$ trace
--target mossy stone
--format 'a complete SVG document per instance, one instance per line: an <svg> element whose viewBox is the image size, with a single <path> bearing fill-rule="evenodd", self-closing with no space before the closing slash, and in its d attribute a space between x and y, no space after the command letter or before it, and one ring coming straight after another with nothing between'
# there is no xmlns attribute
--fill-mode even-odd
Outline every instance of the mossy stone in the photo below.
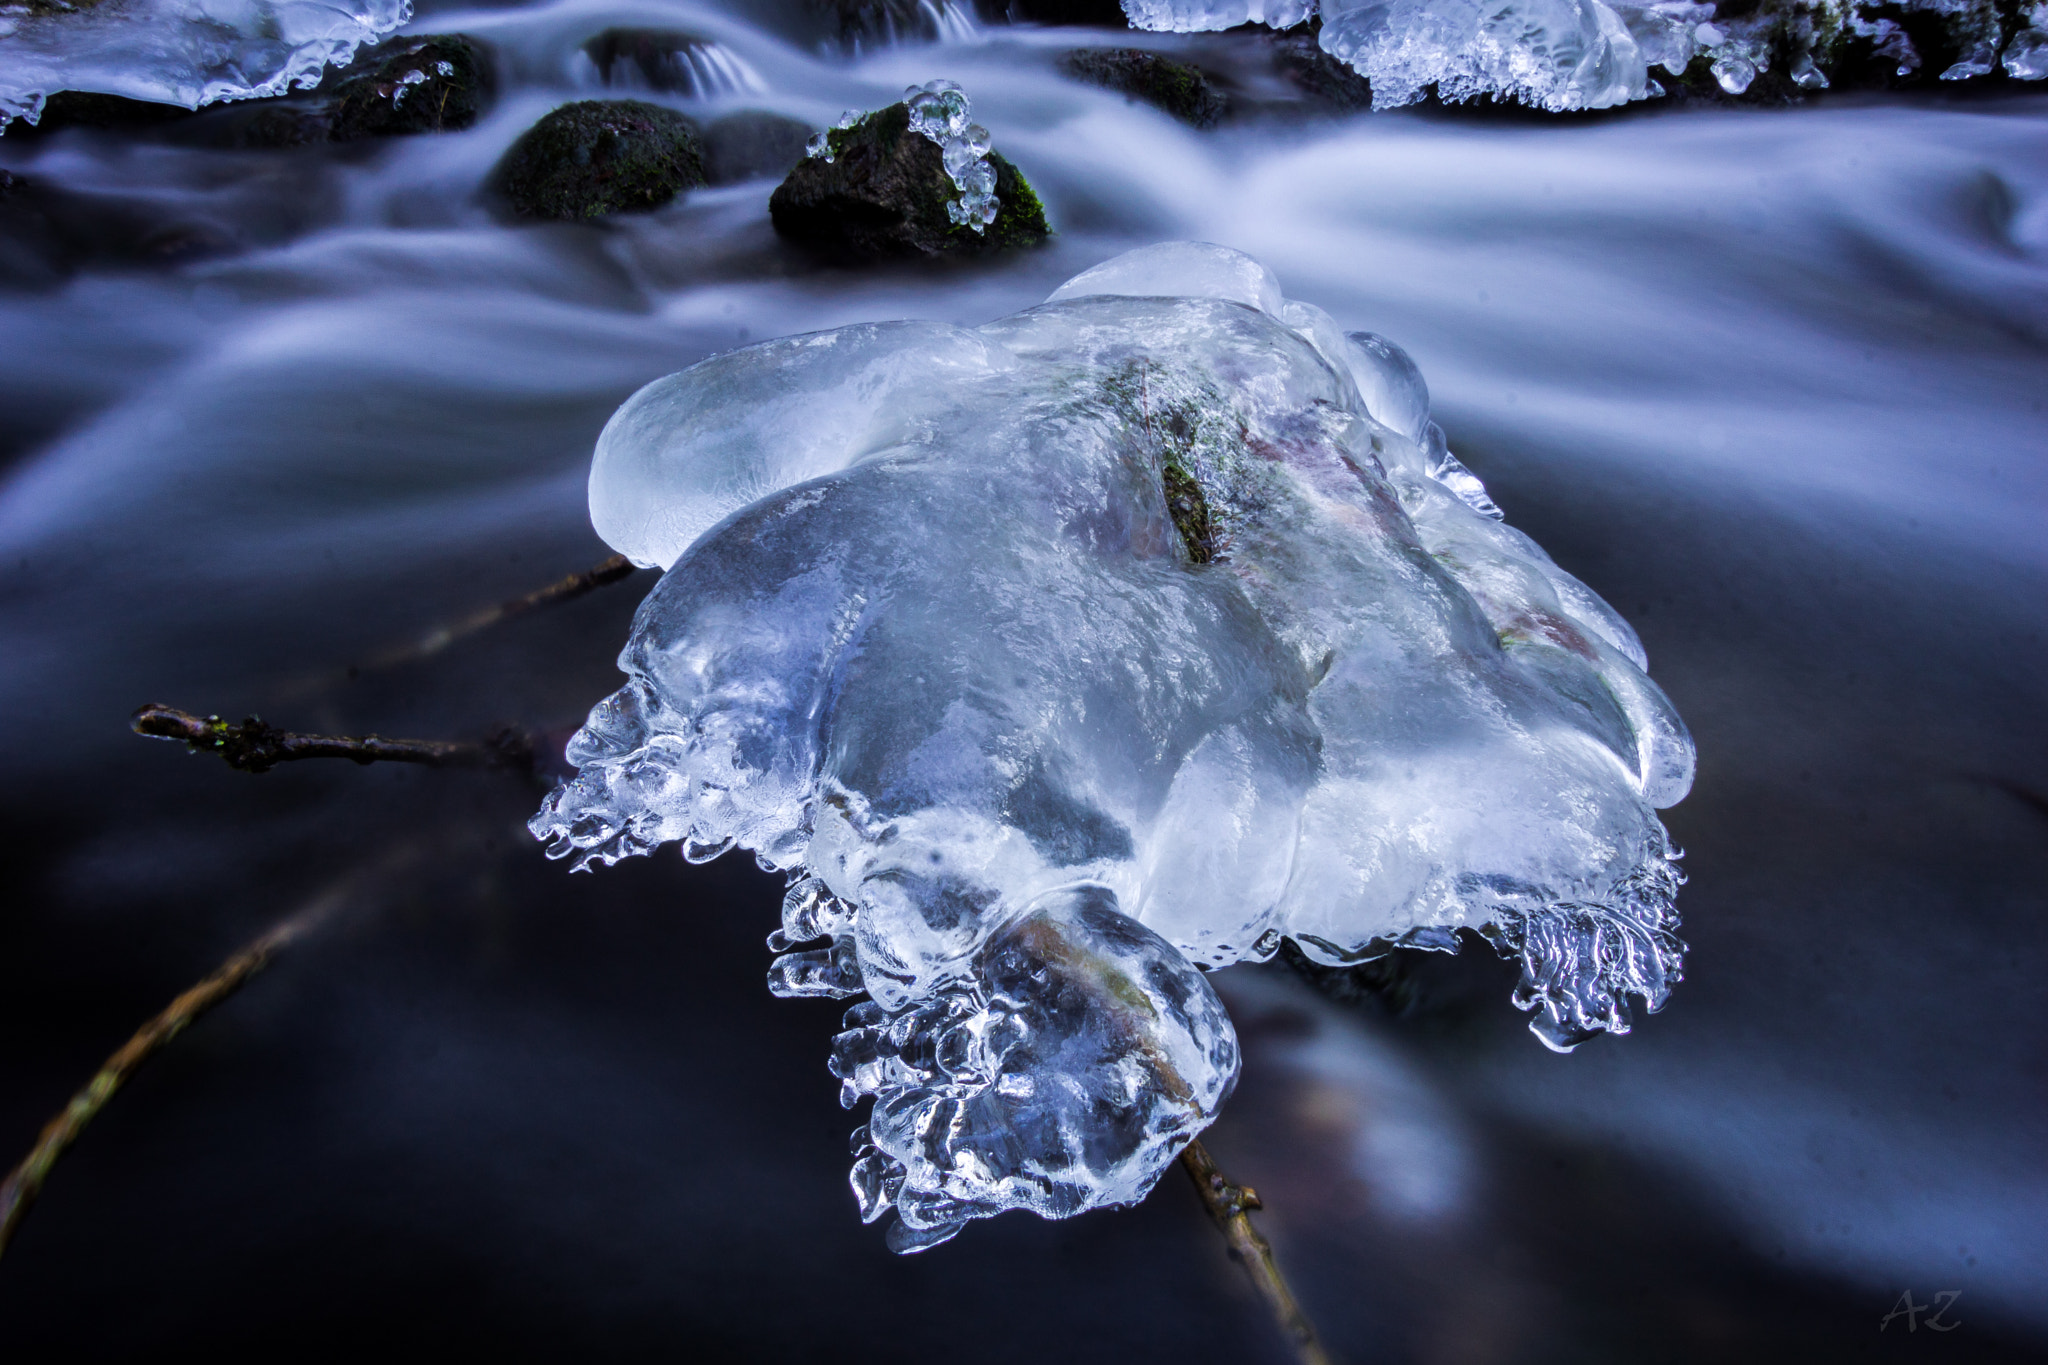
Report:
<svg viewBox="0 0 2048 1365"><path fill-rule="evenodd" d="M641 101L579 101L556 109L534 125L513 144L494 172L494 182L513 214L526 218L575 220L660 208L685 190L705 183L702 152L695 127L675 111Z"/></svg>
<svg viewBox="0 0 2048 1365"><path fill-rule="evenodd" d="M1016 166L992 150L987 157L996 174L997 217L982 234L950 220L947 209L960 193L945 169L940 148L924 135L910 131L907 105L899 103L870 114L856 126L830 131L831 163L817 157L802 160L770 197L771 220L778 234L831 260L852 265L897 259L977 256L1042 242L1050 233L1042 205Z"/></svg>
<svg viewBox="0 0 2048 1365"><path fill-rule="evenodd" d="M459 34L410 37L383 44L358 58L334 82L330 136L335 141L460 130L474 124L488 95L489 65L476 41Z"/></svg>
<svg viewBox="0 0 2048 1365"><path fill-rule="evenodd" d="M1061 69L1077 80L1116 91L1149 104L1190 125L1200 128L1212 127L1228 112L1229 100L1220 87L1204 72L1190 64L1138 49L1089 49L1070 51L1060 59Z"/></svg>

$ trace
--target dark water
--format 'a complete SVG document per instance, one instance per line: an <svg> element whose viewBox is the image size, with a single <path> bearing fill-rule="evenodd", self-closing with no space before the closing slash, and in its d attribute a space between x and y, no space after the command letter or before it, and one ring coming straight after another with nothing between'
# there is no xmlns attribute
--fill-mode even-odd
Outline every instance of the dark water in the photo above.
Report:
<svg viewBox="0 0 2048 1365"><path fill-rule="evenodd" d="M210 246L149 269L112 263L0 295L0 720L10 844L0 925L0 1146L12 1157L130 1030L258 930L344 872L410 848L418 857L149 1065L66 1159L0 1267L0 1334L24 1359L208 1349L229 1358L482 1350L501 1357L1279 1360L1279 1348L1176 1174L1141 1207L1055 1224L1010 1215L920 1258L893 1258L855 1218L825 1041L838 1011L762 989L777 886L733 858L696 869L669 855L571 879L520 830L540 791L512 776L307 764L252 778L126 734L126 714L146 699L314 729L463 737L509 722L560 732L614 685L611 662L650 575L395 669L345 673L392 642L601 558L581 497L591 440L637 384L745 340L878 317L986 321L1130 245L1195 236L1261 256L1293 295L1412 348L1454 445L1519 525L1630 617L1701 748L1699 785L1668 821L1687 854L1688 981L1631 1036L1552 1056L1524 1033L1505 966L1472 956L1416 964L1400 1012L1333 1006L1273 968L1222 974L1248 1046L1245 1080L1209 1145L1268 1201L1264 1224L1338 1356L1351 1362L2024 1358L2048 1353L2048 638L2048 407L2048 102L1875 103L1543 125L1291 115L1201 135L1053 73L1073 34L995 30L974 42L824 58L784 14L579 3L429 17L500 44L509 88L477 129L344 155L215 151L90 130L0 141L0 166L141 213ZM775 243L758 181L611 227L499 227L475 192L501 149L580 78L575 45L616 22L681 24L722 42L753 84L681 108L768 107L821 123L939 74L959 80L1062 230L1045 251L968 271L821 272ZM1952 1290L1951 1333L1877 1328L1890 1308Z"/></svg>

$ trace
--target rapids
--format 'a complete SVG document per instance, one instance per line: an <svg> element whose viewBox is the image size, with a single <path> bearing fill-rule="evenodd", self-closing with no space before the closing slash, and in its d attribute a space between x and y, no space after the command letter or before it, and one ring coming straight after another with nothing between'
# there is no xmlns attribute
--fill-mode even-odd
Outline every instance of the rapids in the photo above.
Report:
<svg viewBox="0 0 2048 1365"><path fill-rule="evenodd" d="M472 32L500 50L506 84L474 129L340 152L226 152L85 129L0 138L0 168L104 204L139 206L209 246L160 269L98 265L0 292L0 700L25 909L6 932L6 1131L18 1148L114 1041L295 895L294 866L376 826L349 803L413 789L374 771L241 779L137 744L121 720L145 699L293 723L449 734L510 716L559 725L608 688L620 618L523 635L432 682L312 694L305 673L601 557L582 496L592 445L607 416L641 384L752 340L896 317L975 326L1024 308L1096 261L1162 239L1216 241L1263 260L1294 297L1403 345L1421 366L1449 441L1508 514L1637 626L1703 757L1695 793L1669 820L1686 853L1687 990L1632 1036L1561 1058L1525 1045L1512 1010L1502 1031L1412 1035L1308 1005L1245 1042L1245 1086L1215 1137L1275 1205L1293 1197L1309 1306L1356 1356L1400 1299L1348 1299L1350 1255L1398 1288L1356 1230L1427 1226L1438 1265L1480 1265L1496 1235L1557 1256L1479 1197L1552 1144L1615 1154L1687 1193L1665 1229L1795 1300L1846 1304L1843 1331L1867 1334L1898 1294L1958 1288L1979 1332L2048 1333L2048 1175L2043 1174L2042 1010L2048 550L2048 99L1840 99L1793 111L1666 112L1537 124L1429 115L1275 116L1202 133L1056 72L1059 51L1120 34L1001 27L845 56L790 21L701 5L568 0L483 9L425 6L409 32ZM596 226L503 227L478 195L497 156L550 106L593 93L580 42L607 26L680 26L717 46L682 109L770 108L820 127L938 77L960 82L998 149L1030 177L1058 234L1045 249L969 268L848 273L815 268L773 238L764 181L696 191L664 211ZM482 1095L529 1050L574 1095L604 1084L602 1006L565 987L515 1048L500 1025L451 1031L443 1005L401 1001L354 974L348 1020L290 1012L320 1112L348 1113L379 1084L397 1097L369 1140L431 1170L505 1131L502 1171L466 1170L451 1201L486 1210L566 1178L536 1157L577 1127ZM65 1211L122 1209L81 1153L0 1273L0 1308L51 1339L103 1250ZM702 1062L686 1079L749 1109L767 1146L736 1164L735 1221L773 1203L782 1151L756 1064ZM682 959L772 928L772 895L676 868L662 914L745 919L725 938L683 937ZM733 998L689 1043L790 1058L775 1092L819 1091L818 1132L838 1122L808 1023L784 1046L719 1031L768 1016ZM575 1304L624 1294L651 1323L676 1313L653 1282L698 1251L628 1218L645 1285L563 1289ZM440 952L373 924L359 931L431 1002ZM623 1172L663 1162L659 1134L737 1123L708 1102L596 1163ZM491 863L556 917L570 914L530 843ZM1548 1270L1493 1270L1496 1318L1532 1311ZM1272 1014L1277 984L1249 966L1216 974L1225 1003ZM433 1089L428 1037L460 1037L466 1071ZM65 961L116 952L122 989L45 985L94 979ZM460 1267L544 1264L495 1243L444 1254ZM250 1244L292 1245L305 1228L247 1214ZM766 1234L731 1254L766 1277L785 1244ZM1320 1205L1309 1172L1383 1192ZM47 1042L72 999L91 1000L91 1028ZM347 1212L302 1214L413 1228L416 1211ZM701 973L758 981L743 945ZM654 1084L634 1073L599 1099L628 1109ZM805 1194L845 1222L829 1164ZM1598 1187L1554 1216L1595 1229ZM913 1290L872 1278L877 1302L911 1313ZM145 1262L114 1253L116 1282L155 1284ZM317 948L267 1009L321 975ZM580 909L574 931L602 945L611 921ZM830 1338L787 1325L793 1358ZM437 812L433 797L391 795L394 811ZM575 1321L525 1304L506 1321ZM1326 1126L1276 1139L1296 1112Z"/></svg>

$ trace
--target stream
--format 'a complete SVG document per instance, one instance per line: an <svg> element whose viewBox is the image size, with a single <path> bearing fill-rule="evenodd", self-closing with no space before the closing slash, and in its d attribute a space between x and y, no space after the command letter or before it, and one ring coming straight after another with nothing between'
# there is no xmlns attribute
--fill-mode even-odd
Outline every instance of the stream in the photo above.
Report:
<svg viewBox="0 0 2048 1365"><path fill-rule="evenodd" d="M1337 1358L1349 1361L1803 1360L1925 1348L1886 1312L1954 1289L1945 1352L2002 1361L2048 1355L2048 458L2048 97L1841 97L1790 110L1664 110L1545 122L1423 110L1335 116L1285 104L1206 132L1059 74L1061 51L1127 40L1100 30L952 25L949 38L848 55L745 5L560 0L479 10L427 4L407 31L472 33L500 54L498 99L468 131L335 147L237 152L91 128L0 136L0 169L166 223L161 264L105 263L0 288L0 726L10 844L0 939L0 1145L16 1153L137 1024L293 905L393 847L418 855L387 889L303 944L139 1074L61 1165L0 1266L0 1321L14 1342L98 1359L205 1341L215 1352L353 1355L404 1341L534 1356L1041 1361L1285 1358L1177 1174L1138 1207L1053 1223L1011 1214L906 1260L857 1222L844 1180L844 1116L819 1048L838 1006L774 1001L761 985L781 884L736 856L692 867L670 852L573 879L522 831L543 789L505 774L305 763L253 778L127 732L143 701L327 732L472 738L515 723L561 737L618 681L612 664L652 573L392 668L360 667L386 647L603 559L583 496L593 440L640 384L751 340L896 317L975 325L1029 306L1096 261L1161 239L1216 241L1263 260L1294 297L1401 343L1418 360L1451 446L1519 526L1629 618L1700 749L1696 788L1664 817L1685 855L1685 977L1665 1011L1562 1057L1537 1045L1507 1000L1513 969L1476 951L1414 963L1399 1012L1329 1003L1278 964L1215 974L1245 1042L1244 1081L1207 1141L1222 1167L1265 1197L1264 1227ZM1045 248L970 265L852 271L816 266L772 233L766 179L694 191L664 210L595 224L504 225L480 191L505 148L550 107L601 90L580 44L619 25L681 27L717 45L692 94L638 94L698 115L764 108L820 126L945 76L1040 194L1057 234ZM1144 36L1161 51L1225 40Z"/></svg>

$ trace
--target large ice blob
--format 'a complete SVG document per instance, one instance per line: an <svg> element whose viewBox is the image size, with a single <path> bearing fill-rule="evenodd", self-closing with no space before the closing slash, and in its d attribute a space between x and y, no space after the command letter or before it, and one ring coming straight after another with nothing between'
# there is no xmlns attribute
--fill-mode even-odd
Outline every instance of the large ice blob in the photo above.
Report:
<svg viewBox="0 0 2048 1365"><path fill-rule="evenodd" d="M623 554L668 570L642 606L621 663L629 684L597 707L568 750L578 771L531 823L553 856L606 863L675 839L697 861L741 845L792 879L771 985L782 994L866 995L834 1057L848 1100L877 1095L855 1180L868 1216L899 1209L898 1247L931 1245L970 1218L1022 1206L1053 1216L1137 1198L1228 1094L1237 1060L1228 1022L1195 967L1270 956L1287 937L1322 963L1357 963L1401 946L1449 948L1470 928L1522 962L1517 1000L1552 1047L1627 1028L1629 994L1656 1008L1678 976L1673 855L1653 809L1683 797L1693 748L1624 621L1516 530L1445 446L1418 370L1397 346L1285 298L1270 271L1224 247L1174 242L1121 256L1068 282L1046 304L974 329L920 322L867 324L747 346L648 385L619 409L600 438L589 485L594 525Z"/></svg>
<svg viewBox="0 0 2048 1365"><path fill-rule="evenodd" d="M193 108L216 101L274 95L317 84L327 65L345 63L358 47L394 30L411 18L411 0L98 0L77 4L53 4L0 12L0 129L17 116L36 121L49 94L64 90L102 93Z"/></svg>

